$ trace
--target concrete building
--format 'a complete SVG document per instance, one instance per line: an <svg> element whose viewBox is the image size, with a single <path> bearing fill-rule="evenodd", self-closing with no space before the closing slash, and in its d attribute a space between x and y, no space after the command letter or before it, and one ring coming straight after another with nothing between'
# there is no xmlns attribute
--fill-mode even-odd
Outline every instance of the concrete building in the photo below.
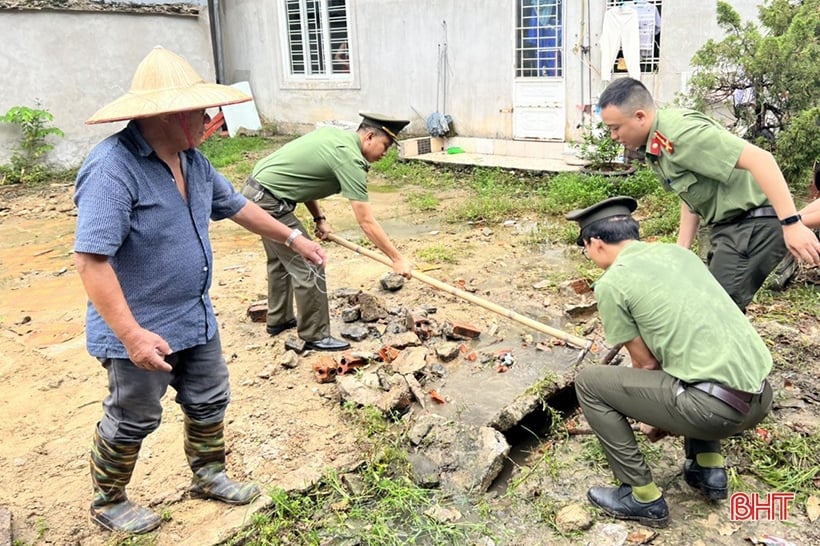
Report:
<svg viewBox="0 0 820 546"><path fill-rule="evenodd" d="M450 115L456 134L489 142L494 153L549 154L577 138L583 125L589 123L594 104L605 83L605 73L614 68L612 79L640 67L640 78L662 104L670 103L687 82L692 54L707 40L723 36L716 22L716 1L620 0L277 0L212 0L194 15L0 10L0 27L5 43L0 68L5 68L0 110L39 98L56 117L55 124L67 133L50 158L59 163L78 163L88 148L112 127L85 127L81 123L94 110L126 89L137 63L153 45L161 44L186 56L206 78L219 74L222 83L249 81L260 116L285 131L304 132L326 121L355 125L359 111L376 111L410 119L409 134L428 135L427 121L433 113ZM640 16L637 54L631 27L620 18L605 15L634 8ZM758 0L737 0L732 3L744 19L756 19ZM9 131L0 127L0 141Z"/></svg>

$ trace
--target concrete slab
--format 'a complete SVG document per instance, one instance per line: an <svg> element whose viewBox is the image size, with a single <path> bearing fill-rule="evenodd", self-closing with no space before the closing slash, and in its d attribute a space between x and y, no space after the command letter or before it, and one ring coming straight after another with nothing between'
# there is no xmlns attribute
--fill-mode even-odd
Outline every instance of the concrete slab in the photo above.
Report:
<svg viewBox="0 0 820 546"><path fill-rule="evenodd" d="M548 400L550 396L574 382L575 366L580 350L564 346L557 346L545 351L538 349L532 344L525 348L508 340L489 344L466 344L468 353L475 350L477 357L474 362L463 356L444 366L448 374L441 379L428 382L425 386L425 390L435 389L447 402L443 404L432 402L425 404L428 412L476 426L488 426L503 432L515 426L530 413L540 409L542 399ZM503 373L498 371L498 363L493 361L481 363L481 354L496 354L511 351L513 362Z"/></svg>
<svg viewBox="0 0 820 546"><path fill-rule="evenodd" d="M580 170L583 161L578 159L575 151L570 144L562 142L526 141L464 137L441 138L432 137L419 137L401 141L400 156L404 159L415 159L434 163L468 165L543 172L563 172ZM461 153L447 153L457 148Z"/></svg>
<svg viewBox="0 0 820 546"><path fill-rule="evenodd" d="M505 169L550 172L572 172L581 170L580 166L567 164L563 159L500 155L464 152L457 154L450 154L446 152L434 152L406 158L434 163L468 165L488 167L495 167Z"/></svg>
<svg viewBox="0 0 820 546"><path fill-rule="evenodd" d="M11 524L12 520L11 512L6 508L0 505L0 546L12 546L12 528Z"/></svg>

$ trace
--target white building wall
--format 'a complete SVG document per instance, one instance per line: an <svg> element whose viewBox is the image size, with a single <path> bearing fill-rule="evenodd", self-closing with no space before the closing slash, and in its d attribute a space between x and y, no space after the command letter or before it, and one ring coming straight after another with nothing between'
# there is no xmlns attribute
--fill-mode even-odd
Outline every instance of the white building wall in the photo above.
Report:
<svg viewBox="0 0 820 546"><path fill-rule="evenodd" d="M413 120L408 132L426 134L425 118L437 110L452 115L459 135L500 139L512 139L512 107L515 0L348 0L352 18L354 85L347 89L290 88L284 80L279 1L219 0L227 82L250 79L260 116L287 129L310 130L316 123L334 120L358 121L358 111L378 111ZM203 4L199 17L192 16L36 10L0 10L0 35L4 36L0 63L0 114L17 105L33 106L36 98L55 116L54 125L67 133L64 139L50 139L57 147L47 156L50 163L63 167L78 166L95 143L123 124L88 126L83 123L95 110L127 90L138 62L156 45L162 45L186 57L207 80L215 80L208 14ZM715 20L715 0L664 1L660 73L641 77L662 105L672 101L690 67L689 58L709 38L722 37ZM580 106L597 97L601 90L599 74L600 50L598 46L605 0L565 0L566 138L571 140L582 118ZM448 63L446 97L436 98L439 45L446 41L441 22L445 22ZM18 139L16 128L0 123L0 163L6 163ZM756 19L758 0L736 0L732 3L745 19ZM579 48L584 20L590 33L591 53L585 58ZM592 85L588 80L588 66L592 66Z"/></svg>
<svg viewBox="0 0 820 546"><path fill-rule="evenodd" d="M515 41L514 26L516 0L348 0L356 39L353 66L358 72L358 87L351 89L287 89L283 84L285 59L280 41L282 26L276 4L244 0L221 0L225 56L229 80L249 79L262 117L288 128L301 126L304 131L317 122L333 120L357 121L358 110L378 111L413 120L408 133L426 134L425 118L437 109L436 99L438 47L444 40L442 21L446 22L448 63L446 105L440 95L438 109L453 116L458 133L463 136L512 139L512 97ZM716 0L664 1L659 73L642 75L642 79L660 104L671 103L691 70L689 61L696 50L710 38L720 39L723 35L716 22ZM574 138L582 119L582 106L596 100L601 91L599 39L606 5L604 0L565 0L566 139ZM736 0L732 3L744 19L756 18L759 0ZM590 44L589 55L583 54L580 45Z"/></svg>
<svg viewBox="0 0 820 546"><path fill-rule="evenodd" d="M48 163L62 167L79 166L88 152L98 141L122 127L124 123L85 125L84 121L100 107L128 91L136 67L155 45L161 45L187 58L204 78L213 81L214 71L207 9L203 9L199 16L141 15L136 14L64 11L0 11L0 36L4 37L0 60L0 115L15 105L34 107L35 98L56 117L52 124L65 132L65 138L48 137L55 147L48 155ZM14 126L0 122L0 163L7 163L19 139L19 133Z"/></svg>

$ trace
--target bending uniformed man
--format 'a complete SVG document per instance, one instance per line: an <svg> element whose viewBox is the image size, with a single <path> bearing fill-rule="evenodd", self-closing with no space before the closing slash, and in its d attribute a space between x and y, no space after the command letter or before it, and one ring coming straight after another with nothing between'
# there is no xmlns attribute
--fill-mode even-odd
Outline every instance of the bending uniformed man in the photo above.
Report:
<svg viewBox="0 0 820 546"><path fill-rule="evenodd" d="M772 367L772 358L761 337L696 255L678 245L639 242L639 225L630 214L638 205L631 197L615 197L567 215L567 219L577 221L581 229L577 242L604 272L593 288L608 344L625 344L632 361L632 367L593 366L581 370L576 379L576 393L585 417L599 439L616 479L621 483L616 487L591 487L587 499L613 517L637 521L649 526L664 527L669 521L668 507L638 446L628 417L645 424L648 437L654 441L668 433L685 436L684 479L710 500L726 499L728 485L719 440L758 424L771 409L772 391L766 379Z"/></svg>
<svg viewBox="0 0 820 546"><path fill-rule="evenodd" d="M412 266L398 251L374 217L368 200L367 175L369 164L382 158L397 140L397 134L410 122L373 114L362 114L363 120L355 133L331 126L323 127L290 142L256 164L242 191L244 195L258 204L272 216L301 233L308 232L293 212L298 203L304 203L311 214L315 225L314 235L324 240L333 231L319 204L320 199L338 193L349 199L355 216L364 233L392 262L394 272L409 278ZM331 336L329 306L325 279L294 253L288 244L263 238L267 261L268 299L267 332L273 336L298 325L298 336L306 342L305 349L335 351L350 348L349 343ZM294 312L294 297L298 316Z"/></svg>
<svg viewBox="0 0 820 546"><path fill-rule="evenodd" d="M698 112L684 109L657 109L649 92L641 82L630 78L622 78L611 83L602 94L598 103L603 121L610 130L612 138L630 149L645 150L647 162L665 186L679 195L682 200L678 245L690 248L701 222L711 226L711 248L707 258L708 268L743 311L771 271L777 266L788 250L796 257L810 264L820 265L820 243L809 228L803 225L780 169L770 153L732 134L713 120Z"/></svg>

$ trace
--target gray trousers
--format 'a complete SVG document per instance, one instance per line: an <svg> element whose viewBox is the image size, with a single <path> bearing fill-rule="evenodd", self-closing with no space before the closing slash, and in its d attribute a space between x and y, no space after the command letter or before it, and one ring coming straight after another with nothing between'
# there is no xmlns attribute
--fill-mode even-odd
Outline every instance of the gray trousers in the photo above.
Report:
<svg viewBox="0 0 820 546"><path fill-rule="evenodd" d="M710 237L711 248L707 256L708 269L729 294L741 310L745 312L747 306L766 279L787 253L782 234L782 229L777 218L763 217L743 220L729 224L717 224L712 227Z"/></svg>
<svg viewBox="0 0 820 546"><path fill-rule="evenodd" d="M685 437L686 458L693 460L698 453L720 452L720 440L758 424L771 408L772 392L767 382L763 392L751 398L749 415L745 415L709 394L693 388L681 388L682 382L661 370L643 370L634 368L601 366L585 368L577 375L575 387L580 405L588 422L600 441L614 475L620 482L634 486L642 486L654 481L641 451L627 417Z"/></svg>
<svg viewBox="0 0 820 546"><path fill-rule="evenodd" d="M330 317L326 283L323 272L320 273L299 254L282 244L263 238L263 244L267 258L268 306L267 325L273 327L283 324L297 317L294 311L294 298L298 312L297 327L299 337L306 341L316 341L330 336ZM267 191L260 191L246 184L243 188L242 194L253 201L272 216L289 227L299 230L308 238L310 233L293 213L293 207L278 199Z"/></svg>
<svg viewBox="0 0 820 546"><path fill-rule="evenodd" d="M165 359L173 368L171 372L150 371L139 368L127 359L100 359L108 374L109 393L103 402L104 414L97 428L102 438L113 443L139 443L149 434L158 428L161 422L162 410L161 400L170 384L175 390L177 402L188 417L201 422L214 423L223 421L230 397L229 372L223 356L218 332L207 344L197 346L168 355Z"/></svg>

